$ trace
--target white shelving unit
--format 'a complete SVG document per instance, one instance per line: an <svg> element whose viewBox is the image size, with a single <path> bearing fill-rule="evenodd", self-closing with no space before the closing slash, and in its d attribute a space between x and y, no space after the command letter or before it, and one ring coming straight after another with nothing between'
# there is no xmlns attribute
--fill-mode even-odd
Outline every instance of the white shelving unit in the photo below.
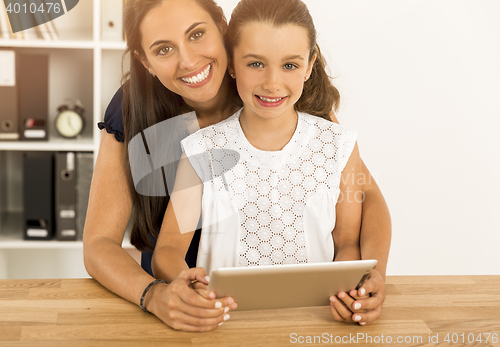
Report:
<svg viewBox="0 0 500 347"><path fill-rule="evenodd" d="M101 0L81 0L76 7L64 15L54 20L60 39L55 41L35 40L18 40L0 39L0 49L11 49L17 52L42 52L49 55L49 140L42 142L0 141L0 278L54 278L87 277L83 262L82 241L22 241L22 153L26 151L61 151L92 152L97 157L101 133L96 124L103 119L105 109L111 98L120 85L122 72L121 67L122 54L126 46L125 42L115 42L101 41ZM53 125L58 107L66 97L79 97L85 108L85 129L78 139L66 140L58 136ZM127 240L123 245L137 260L137 253Z"/></svg>

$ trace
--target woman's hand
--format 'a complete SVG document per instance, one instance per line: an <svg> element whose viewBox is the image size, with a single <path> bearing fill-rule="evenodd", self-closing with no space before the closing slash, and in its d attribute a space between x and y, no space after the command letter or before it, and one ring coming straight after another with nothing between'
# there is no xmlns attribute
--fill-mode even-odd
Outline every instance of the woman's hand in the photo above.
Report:
<svg viewBox="0 0 500 347"><path fill-rule="evenodd" d="M373 270L362 287L357 290L351 290L348 294L344 292L340 292L337 296L330 297L330 306L332 314L335 320L342 322L353 322L362 325L366 325L370 324L380 317L382 305L385 300L385 283L383 278L377 270Z"/></svg>
<svg viewBox="0 0 500 347"><path fill-rule="evenodd" d="M150 291L146 297L145 305L147 309L158 317L166 324L176 330L203 332L212 330L216 328L229 318L228 311L237 307L233 299L229 297L215 300L216 294L201 288L196 290L191 287L193 281L200 282L206 286L208 282L204 268L195 268L181 272L177 278L172 282L168 284L156 284Z"/></svg>

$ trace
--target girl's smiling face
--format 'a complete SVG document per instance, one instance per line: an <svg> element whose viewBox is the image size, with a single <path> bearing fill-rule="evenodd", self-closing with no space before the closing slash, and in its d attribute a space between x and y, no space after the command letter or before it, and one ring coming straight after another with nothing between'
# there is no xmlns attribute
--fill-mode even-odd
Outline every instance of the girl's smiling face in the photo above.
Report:
<svg viewBox="0 0 500 347"><path fill-rule="evenodd" d="M316 57L309 61L310 51L310 46L306 29L298 25L288 24L278 27L271 24L260 22L251 22L243 26L239 32L239 39L233 53L234 61L230 70L236 79L238 92L245 106L244 112L248 117L252 114L267 119L276 119L288 117L294 114L294 105L300 98L305 80L310 74Z"/></svg>
<svg viewBox="0 0 500 347"><path fill-rule="evenodd" d="M156 76L165 87L184 98L187 102L198 103L208 101L215 97L218 92L227 69L227 57L221 30L218 25L225 29L225 23L215 23L209 14L193 0L165 0L147 14L141 24L142 46L146 56L140 58L145 67Z"/></svg>

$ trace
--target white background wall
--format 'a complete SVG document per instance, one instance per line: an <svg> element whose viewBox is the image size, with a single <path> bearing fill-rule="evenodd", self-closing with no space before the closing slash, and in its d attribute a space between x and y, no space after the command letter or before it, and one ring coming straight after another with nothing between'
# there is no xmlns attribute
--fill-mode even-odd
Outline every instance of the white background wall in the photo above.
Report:
<svg viewBox="0 0 500 347"><path fill-rule="evenodd" d="M500 26L500 1L494 0L305 0L313 16L319 35L319 43L330 64L330 69L343 98L339 118L341 123L357 130L362 158L376 179L389 205L393 224L393 237L387 274L500 274L500 230L499 211L500 179ZM238 0L218 0L228 17Z"/></svg>

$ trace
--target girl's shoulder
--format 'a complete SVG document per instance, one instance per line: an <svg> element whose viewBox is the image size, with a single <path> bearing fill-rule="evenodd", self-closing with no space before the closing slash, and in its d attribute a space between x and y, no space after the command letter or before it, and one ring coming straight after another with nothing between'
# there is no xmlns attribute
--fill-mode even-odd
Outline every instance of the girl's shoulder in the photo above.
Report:
<svg viewBox="0 0 500 347"><path fill-rule="evenodd" d="M303 121L306 126L306 131L315 133L320 137L322 133L327 132L333 133L335 135L345 137L357 137L357 133L355 130L323 118L306 113L298 112L299 115Z"/></svg>
<svg viewBox="0 0 500 347"><path fill-rule="evenodd" d="M240 110L228 118L220 122L198 130L187 137L182 142L184 146L194 146L201 150L207 150L224 147L227 143L229 139L234 138L238 131Z"/></svg>
<svg viewBox="0 0 500 347"><path fill-rule="evenodd" d="M189 138L195 138L206 137L210 138L222 134L226 134L237 130L239 119L240 110L231 116L224 120L217 123L198 130L189 136Z"/></svg>

